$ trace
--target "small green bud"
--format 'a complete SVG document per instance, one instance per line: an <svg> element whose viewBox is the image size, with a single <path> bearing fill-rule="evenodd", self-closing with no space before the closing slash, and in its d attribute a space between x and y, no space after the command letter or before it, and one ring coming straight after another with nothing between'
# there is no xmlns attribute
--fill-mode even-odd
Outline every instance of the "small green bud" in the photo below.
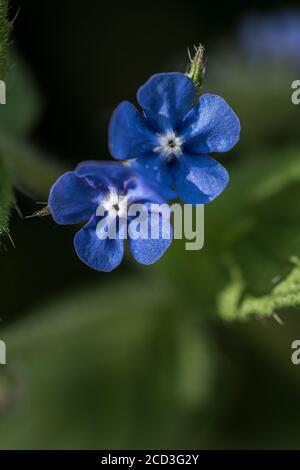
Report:
<svg viewBox="0 0 300 470"><path fill-rule="evenodd" d="M189 50L190 66L188 71L186 75L193 81L197 89L201 87L203 80L205 72L204 51L204 46L200 43L199 46L194 46L195 53L193 58L191 55Z"/></svg>
<svg viewBox="0 0 300 470"><path fill-rule="evenodd" d="M30 215L25 217L25 218L42 217L51 215L51 213L50 206L48 205L47 205L41 209L42 210L37 211Z"/></svg>

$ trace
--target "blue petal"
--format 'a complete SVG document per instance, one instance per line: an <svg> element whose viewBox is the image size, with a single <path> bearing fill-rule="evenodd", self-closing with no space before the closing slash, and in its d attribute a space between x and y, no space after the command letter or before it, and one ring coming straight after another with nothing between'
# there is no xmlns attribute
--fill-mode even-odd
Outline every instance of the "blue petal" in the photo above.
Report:
<svg viewBox="0 0 300 470"><path fill-rule="evenodd" d="M146 233L142 229L141 231L142 237L135 239L130 238L130 231L129 234L129 246L133 257L141 264L148 265L155 263L159 259L160 259L172 243L173 235L172 228L169 221L169 217L165 217L163 213L157 213L157 217L152 220L152 229L157 236L156 238L151 238L151 224L150 220L151 212L149 208ZM148 209L150 206L148 203L147 205Z"/></svg>
<svg viewBox="0 0 300 470"><path fill-rule="evenodd" d="M185 140L185 148L188 153L195 153L226 152L236 145L239 139L240 131L240 123L238 118L232 109L223 98L212 94L205 94L199 100L198 104L187 115L180 130L180 134Z"/></svg>
<svg viewBox="0 0 300 470"><path fill-rule="evenodd" d="M221 164L211 157L206 155L194 156L183 154L178 158L175 170L176 190L178 195L184 202L192 204L204 204L210 202L220 195L227 185L229 180L229 177L226 169Z"/></svg>
<svg viewBox="0 0 300 470"><path fill-rule="evenodd" d="M49 200L49 204L53 218L57 224L74 224L79 222L88 220L95 213L97 205L95 201L99 193L91 186L85 178L78 177L74 172L68 172L64 174L55 182L50 191Z"/></svg>
<svg viewBox="0 0 300 470"><path fill-rule="evenodd" d="M112 116L109 127L109 149L112 156L117 159L122 160L139 156L155 147L157 139L154 132L148 126L147 121L130 102L124 101L116 108Z"/></svg>
<svg viewBox="0 0 300 470"><path fill-rule="evenodd" d="M121 164L116 162L94 161L83 161L76 167L75 171L78 176L84 177L93 185L98 189L106 190L109 188L113 187L118 190L122 190L126 185L131 180L136 177L135 172L127 166Z"/></svg>
<svg viewBox="0 0 300 470"><path fill-rule="evenodd" d="M118 192L122 191L126 191L126 196L129 200L129 203L143 200L149 200L155 202L160 202L166 199L166 190L163 195L159 185L147 174L147 171L133 159L127 162L126 167L122 164L114 162L105 162L89 161L83 162L76 167L76 174L83 176L89 180L91 184L99 187L101 183L108 188L114 187ZM167 194L170 196L170 192Z"/></svg>
<svg viewBox="0 0 300 470"><path fill-rule="evenodd" d="M97 224L100 219L95 217L75 235L74 242L75 249L78 256L83 262L92 268L99 271L109 272L116 268L121 263L124 252L124 241L118 237L114 239L107 238L102 240L97 235L96 230Z"/></svg>
<svg viewBox="0 0 300 470"><path fill-rule="evenodd" d="M176 73L162 73L153 76L138 90L137 99L140 105L143 109L153 128L159 132L164 132L168 130L175 130L191 108L195 94L195 87L192 81L184 74L175 72Z"/></svg>
<svg viewBox="0 0 300 470"><path fill-rule="evenodd" d="M141 175L144 180L150 185L163 200L167 201L175 198L176 194L173 188L174 184L174 180L171 169L172 165L172 162L168 162L165 157L159 154L151 152L136 160L130 160L130 168L132 168Z"/></svg>

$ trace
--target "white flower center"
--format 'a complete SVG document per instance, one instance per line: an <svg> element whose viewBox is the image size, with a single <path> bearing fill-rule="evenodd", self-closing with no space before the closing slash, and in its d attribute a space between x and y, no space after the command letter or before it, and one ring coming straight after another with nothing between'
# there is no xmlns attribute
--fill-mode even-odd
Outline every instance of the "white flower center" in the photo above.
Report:
<svg viewBox="0 0 300 470"><path fill-rule="evenodd" d="M182 154L182 150L183 138L175 135L174 131L169 131L165 134L158 134L158 138L159 146L155 147L153 152L160 153L168 159L169 161L173 156L178 157Z"/></svg>
<svg viewBox="0 0 300 470"><path fill-rule="evenodd" d="M101 206L108 212L109 216L117 215L120 217L125 217L127 214L127 205L128 201L126 196L120 195L119 196L115 190L116 189L111 189L107 198L103 201L102 200Z"/></svg>

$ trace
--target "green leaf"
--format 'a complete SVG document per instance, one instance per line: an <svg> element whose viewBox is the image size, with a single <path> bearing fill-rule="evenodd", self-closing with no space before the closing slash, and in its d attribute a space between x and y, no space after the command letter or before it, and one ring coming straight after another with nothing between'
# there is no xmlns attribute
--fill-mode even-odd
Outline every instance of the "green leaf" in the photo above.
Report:
<svg viewBox="0 0 300 470"><path fill-rule="evenodd" d="M227 319L245 318L254 314L258 316L270 316L282 310L286 310L292 307L300 305L300 263L298 258L292 258L291 262L294 266L288 275L265 295L261 296L247 295L242 299L244 283L241 277L236 276L233 279L219 296L219 309L222 316Z"/></svg>

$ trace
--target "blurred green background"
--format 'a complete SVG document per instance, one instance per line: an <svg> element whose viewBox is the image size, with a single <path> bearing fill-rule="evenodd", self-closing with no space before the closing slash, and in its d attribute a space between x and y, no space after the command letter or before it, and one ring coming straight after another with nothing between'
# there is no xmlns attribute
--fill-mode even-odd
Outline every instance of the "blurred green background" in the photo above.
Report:
<svg viewBox="0 0 300 470"><path fill-rule="evenodd" d="M10 236L2 237L0 259L1 310L0 338L7 343L7 364L0 367L0 449L35 449L234 448L300 448L300 366L291 365L291 342L300 338L300 132L300 107L291 104L291 82L300 78L300 68L278 61L252 62L241 44L238 25L253 11L268 15L283 8L296 8L298 2L227 2L217 6L211 2L192 1L110 2L69 0L12 0L9 15L13 22L7 78L7 105L0 108L0 171L14 182L14 201L10 221ZM202 91L220 94L231 104L241 119L242 133L238 147L220 158L231 173L231 182L225 194L205 208L205 247L199 252L185 252L183 242L176 241L158 264L146 268L127 258L117 270L109 274L94 272L77 259L72 243L76 227L57 227L50 217L23 219L41 207L35 203L46 201L50 185L60 173L87 159L108 159L107 128L112 109L123 99L134 101L137 88L153 73L178 70L185 72L188 61L186 49L201 41L206 46L207 72ZM277 313L284 324L277 323L272 314Z"/></svg>

